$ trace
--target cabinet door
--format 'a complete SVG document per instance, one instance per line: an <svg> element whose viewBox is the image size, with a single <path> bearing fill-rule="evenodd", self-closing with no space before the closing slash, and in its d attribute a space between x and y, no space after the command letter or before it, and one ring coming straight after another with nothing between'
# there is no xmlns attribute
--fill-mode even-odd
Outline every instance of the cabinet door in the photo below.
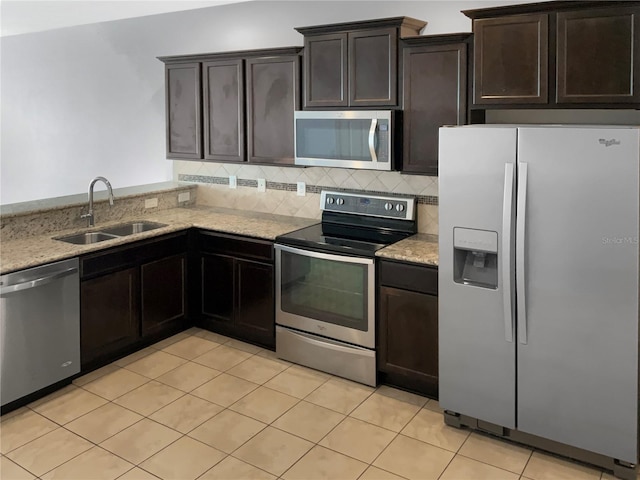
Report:
<svg viewBox="0 0 640 480"><path fill-rule="evenodd" d="M589 9L570 12L562 12L557 14L557 103L632 103L640 101L640 50L637 37L640 32L640 7L623 7L621 8Z"/></svg>
<svg viewBox="0 0 640 480"><path fill-rule="evenodd" d="M403 118L403 171L438 175L438 143L439 127L446 125L462 125L466 123L466 98L467 46L464 42L455 44L408 47L403 50L403 79L404 83L403 94L404 111Z"/></svg>
<svg viewBox="0 0 640 480"><path fill-rule="evenodd" d="M222 255L210 254L206 254L201 257L201 273L202 277L201 286L201 313L206 317L219 321L232 324L234 316L234 261L232 257Z"/></svg>
<svg viewBox="0 0 640 480"><path fill-rule="evenodd" d="M397 106L397 32L395 28L385 28L387 29L366 30L348 33L349 63L348 67L349 83L349 106Z"/></svg>
<svg viewBox="0 0 640 480"><path fill-rule="evenodd" d="M185 63L183 64L169 64L165 66L166 126L166 146L167 158L184 159L202 159L201 118L201 70L200 63Z"/></svg>
<svg viewBox="0 0 640 480"><path fill-rule="evenodd" d="M294 111L299 109L299 58L296 54L289 56L251 59L246 61L247 75L247 125L248 161L256 163L294 164Z"/></svg>
<svg viewBox="0 0 640 480"><path fill-rule="evenodd" d="M530 15L519 15L497 18L474 20L474 104L548 104L548 14Z"/></svg>
<svg viewBox="0 0 640 480"><path fill-rule="evenodd" d="M348 106L347 52L347 33L306 36L304 41L305 83L305 99L304 104L305 108L321 107L341 107Z"/></svg>
<svg viewBox="0 0 640 480"><path fill-rule="evenodd" d="M406 388L437 396L438 376L438 301L436 296L383 286L379 290L379 329L378 370L391 374Z"/></svg>
<svg viewBox="0 0 640 480"><path fill-rule="evenodd" d="M274 304L274 280L273 269L271 265L236 259L237 290L236 323L241 332L242 336L252 341L271 347L275 346L274 325L275 321Z"/></svg>
<svg viewBox="0 0 640 480"><path fill-rule="evenodd" d="M177 255L141 265L141 309L142 335L145 336L156 333L164 328L168 328L175 322L184 318L185 314L186 259L185 255Z"/></svg>
<svg viewBox="0 0 640 480"><path fill-rule="evenodd" d="M119 271L81 282L81 362L83 366L92 361L113 354L135 342L140 337L139 304L138 268L130 268L125 270Z"/></svg>
<svg viewBox="0 0 640 480"><path fill-rule="evenodd" d="M245 161L244 124L244 92L243 59L203 62L204 103L204 159L220 161Z"/></svg>

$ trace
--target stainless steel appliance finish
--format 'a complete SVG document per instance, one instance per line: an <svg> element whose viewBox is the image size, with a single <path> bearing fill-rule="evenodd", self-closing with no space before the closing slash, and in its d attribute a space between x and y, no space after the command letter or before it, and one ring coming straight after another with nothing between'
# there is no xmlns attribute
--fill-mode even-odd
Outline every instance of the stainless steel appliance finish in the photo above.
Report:
<svg viewBox="0 0 640 480"><path fill-rule="evenodd" d="M376 386L375 329L375 276L374 257L376 251L415 232L415 200L411 198L369 196L337 192L321 192L323 222L276 238L276 353L282 358L370 385Z"/></svg>
<svg viewBox="0 0 640 480"><path fill-rule="evenodd" d="M582 449L632 465L638 464L638 411L639 173L640 129L633 127L490 126L449 127L440 129L439 202L439 359L440 405L450 414L459 414ZM468 241L455 241L458 229L472 230ZM496 278L495 286L474 282L474 278L490 278Z"/></svg>
<svg viewBox="0 0 640 480"><path fill-rule="evenodd" d="M95 224L94 212L93 208L94 198L94 190L95 184L99 181L103 182L106 186L108 191L108 197L110 206L113 206L114 202L114 197L112 187L109 181L105 177L99 176L93 179L90 183L88 191L88 214L82 214L80 218L88 218L88 227L93 227Z"/></svg>
<svg viewBox="0 0 640 480"><path fill-rule="evenodd" d="M1 314L0 335L0 397L2 406L78 373L80 369L80 312L78 259L76 258L0 276L0 310Z"/></svg>
<svg viewBox="0 0 640 480"><path fill-rule="evenodd" d="M380 170L392 170L393 138L394 138L393 111L295 111L294 119L295 164L305 166L322 166Z"/></svg>

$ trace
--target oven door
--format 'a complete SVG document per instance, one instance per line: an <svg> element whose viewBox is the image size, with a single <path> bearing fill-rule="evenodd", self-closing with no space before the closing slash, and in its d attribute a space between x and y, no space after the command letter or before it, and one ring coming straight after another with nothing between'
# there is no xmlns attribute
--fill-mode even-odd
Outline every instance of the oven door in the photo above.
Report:
<svg viewBox="0 0 640 480"><path fill-rule="evenodd" d="M372 349L375 348L375 307L374 290L375 272L373 259L336 255L301 249L277 244L275 248L276 256L276 323L285 326Z"/></svg>

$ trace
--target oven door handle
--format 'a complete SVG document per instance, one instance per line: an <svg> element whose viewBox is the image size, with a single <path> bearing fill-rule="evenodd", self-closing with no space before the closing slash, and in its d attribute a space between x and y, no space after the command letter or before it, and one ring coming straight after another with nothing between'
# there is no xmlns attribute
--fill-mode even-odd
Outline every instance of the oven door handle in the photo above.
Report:
<svg viewBox="0 0 640 480"><path fill-rule="evenodd" d="M338 255L330 254L309 250L296 248L278 244L276 244L274 249L286 252L303 256L346 263L350 263L368 265L373 265L374 260L369 258L354 257L342 255Z"/></svg>

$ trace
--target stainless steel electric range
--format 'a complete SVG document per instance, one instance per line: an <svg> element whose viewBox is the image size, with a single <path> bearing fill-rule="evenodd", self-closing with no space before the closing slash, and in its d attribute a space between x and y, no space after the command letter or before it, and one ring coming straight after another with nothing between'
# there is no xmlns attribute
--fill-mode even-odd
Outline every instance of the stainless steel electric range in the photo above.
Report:
<svg viewBox="0 0 640 480"><path fill-rule="evenodd" d="M416 233L416 203L413 197L390 197L323 191L321 195L322 222L276 238L276 353L281 358L369 385L376 386L375 327L375 251Z"/></svg>

